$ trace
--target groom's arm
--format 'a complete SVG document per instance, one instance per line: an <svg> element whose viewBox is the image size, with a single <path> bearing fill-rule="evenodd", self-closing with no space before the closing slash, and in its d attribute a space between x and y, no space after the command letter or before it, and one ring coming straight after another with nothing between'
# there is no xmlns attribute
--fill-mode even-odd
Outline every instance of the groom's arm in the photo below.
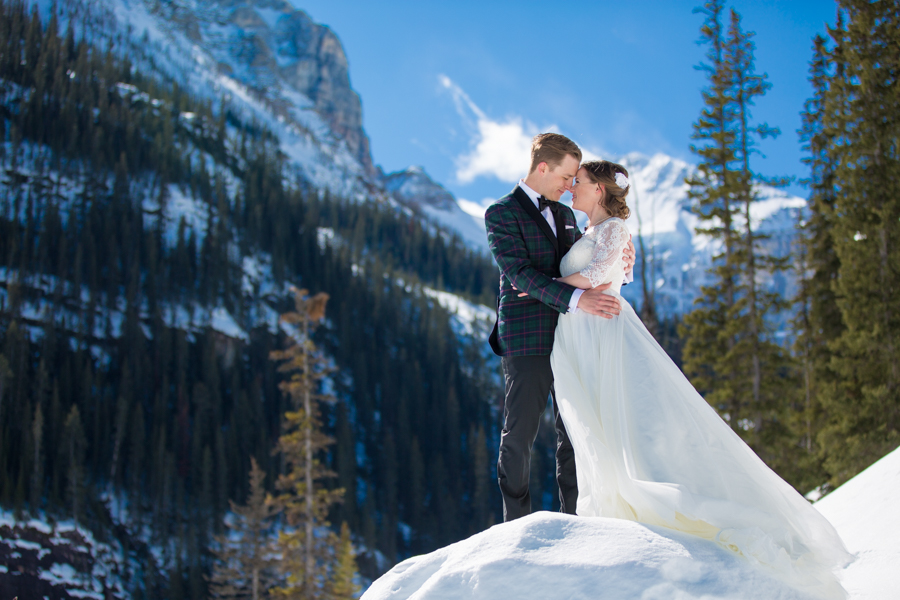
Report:
<svg viewBox="0 0 900 600"><path fill-rule="evenodd" d="M516 220L502 205L496 204L488 209L485 215L485 221L490 249L495 260L504 276L511 281L514 287L561 313L566 313L569 308L569 302L575 290L573 286L559 282L535 269L531 264L526 247Z"/></svg>
<svg viewBox="0 0 900 600"><path fill-rule="evenodd" d="M633 283L634 279L633 271L633 267L635 263L636 252L630 235L629 240L627 245L623 252L623 259L626 263L625 274L625 278L622 285L626 285L629 283Z"/></svg>

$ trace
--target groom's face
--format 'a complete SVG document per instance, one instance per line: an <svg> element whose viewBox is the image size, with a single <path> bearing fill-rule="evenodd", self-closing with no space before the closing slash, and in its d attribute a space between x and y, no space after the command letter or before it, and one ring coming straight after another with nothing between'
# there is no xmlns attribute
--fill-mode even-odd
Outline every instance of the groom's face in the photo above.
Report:
<svg viewBox="0 0 900 600"><path fill-rule="evenodd" d="M571 155L566 155L562 162L554 167L544 164L542 166L546 167L541 181L543 190L537 190L550 200L558 201L564 192L570 191L572 183L579 167L579 160Z"/></svg>

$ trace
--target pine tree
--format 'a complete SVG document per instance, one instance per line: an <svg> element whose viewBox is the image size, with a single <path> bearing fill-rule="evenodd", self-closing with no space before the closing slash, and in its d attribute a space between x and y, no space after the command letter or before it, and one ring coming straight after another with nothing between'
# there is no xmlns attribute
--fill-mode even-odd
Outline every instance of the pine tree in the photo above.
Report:
<svg viewBox="0 0 900 600"><path fill-rule="evenodd" d="M276 559L272 545L272 519L277 512L273 498L266 492L264 484L265 474L259 467L255 459L251 457L251 467L249 475L249 493L246 504L240 505L230 501L232 517L225 520L226 533L214 537L215 543L210 550L214 558L212 574L208 579L210 598L258 600L266 595L275 580Z"/></svg>
<svg viewBox="0 0 900 600"><path fill-rule="evenodd" d="M702 93L705 106L698 121L694 124L692 138L699 141L700 145L691 145L691 149L700 159L695 176L687 180L694 211L705 225L698 233L708 235L720 244L721 252L714 257L715 265L711 272L712 284L701 287L701 295L695 302L696 307L684 317L682 335L684 339L683 366L693 384L736 430L740 419L739 385L724 374L734 371L721 363L722 358L730 355L737 343L734 334L726 328L737 303L737 266L734 261L738 243L734 222L738 208L733 196L734 178L731 168L735 160L734 152L733 107L729 97L730 75L725 56L726 37L722 24L723 0L710 0L698 11L706 16L701 32L701 42L709 45L705 63L699 67L707 74L709 85Z"/></svg>
<svg viewBox="0 0 900 600"><path fill-rule="evenodd" d="M284 416L284 432L277 445L286 466L286 472L279 477L276 487L282 492L277 498L279 508L283 511L287 528L279 534L278 546L282 556L281 567L286 583L272 590L276 595L287 598L325 598L337 538L328 528L326 518L329 508L343 497L343 489L325 489L323 482L336 476L322 462L318 455L334 441L322 432L319 402L335 400L322 390L323 379L331 373L325 357L317 350L311 336L316 324L324 318L328 295L323 292L309 298L307 291L294 289L295 310L282 315L281 321L293 329L294 342L285 351L272 351L271 359L280 363L278 371L290 377L278 385L291 402L291 408Z"/></svg>
<svg viewBox="0 0 900 600"><path fill-rule="evenodd" d="M78 522L83 506L84 499L86 442L80 414L77 405L73 405L65 421L64 430L64 442L63 447L68 459L67 474L67 495L73 519Z"/></svg>
<svg viewBox="0 0 900 600"><path fill-rule="evenodd" d="M737 126L735 130L735 196L742 208L741 221L742 235L735 261L740 265L739 292L741 299L728 322L738 342L733 363L746 372L746 365L750 366L749 395L745 395L745 437L766 462L790 480L796 480L796 473L789 473L794 465L792 430L787 425L790 403L797 388L795 368L787 351L776 342L771 324L790 305L780 294L765 290L761 283L786 270L790 256L777 256L763 249L769 236L758 232L752 217L754 203L758 201L757 189L760 184L783 185L786 181L762 176L751 168L750 159L757 149L760 140L779 135L780 131L765 124L751 125L751 109L757 97L762 97L771 86L755 69L753 33L743 31L739 14L732 9L725 57L731 74L730 94Z"/></svg>
<svg viewBox="0 0 900 600"><path fill-rule="evenodd" d="M341 527L340 537L338 541L336 561L331 578L327 586L327 593L325 597L329 600L351 600L357 597L360 588L355 582L357 571L355 556L349 527L345 521Z"/></svg>
<svg viewBox="0 0 900 600"><path fill-rule="evenodd" d="M472 519L469 529L471 534L479 532L492 525L488 487L490 468L487 453L487 441L484 426L480 423L476 431L474 423L470 429L469 439L469 446L472 486Z"/></svg>
<svg viewBox="0 0 900 600"><path fill-rule="evenodd" d="M817 438L826 417L821 400L823 391L836 383L835 373L830 369L831 343L839 337L844 329L843 319L836 303L835 288L840 266L835 252L830 219L835 201L834 164L831 154L835 148L833 134L825 131L823 124L829 75L833 64L824 36L816 36L809 76L815 94L806 102L802 116L801 140L807 153L804 161L810 168L808 207L808 217L798 225L799 232L795 265L799 287L795 302L798 311L793 323L798 334L793 348L800 363L804 394L791 422L804 452L798 456L799 469L809 477L805 487L814 486L827 479L822 463L824 449L819 446Z"/></svg>
<svg viewBox="0 0 900 600"><path fill-rule="evenodd" d="M4 354L0 353L0 422L2 422L3 412L3 404L7 381L11 379L13 374L8 360Z"/></svg>
<svg viewBox="0 0 900 600"><path fill-rule="evenodd" d="M697 176L688 181L700 220L711 225L697 230L720 242L723 251L714 258L713 285L703 286L699 306L685 317L684 367L695 386L767 463L792 480L798 474L789 472L793 467L793 430L788 427L790 399L796 386L790 355L775 340L771 324L788 305L778 294L766 290L761 283L787 267L788 257L775 256L765 248L768 237L760 233L752 217L759 184L783 183L756 173L750 164L760 140L778 134L777 129L751 123L751 106L772 86L755 70L753 33L744 32L739 14L731 9L727 35L722 31L720 2L709 2L704 11L708 18L700 32L711 47L707 56L710 85L703 95L707 106L695 126L695 138L705 141L705 146L692 148L702 159Z"/></svg>
<svg viewBox="0 0 900 600"><path fill-rule="evenodd" d="M837 381L822 391L820 397L828 418L817 438L834 485L843 482L900 444L900 293L900 167L896 146L900 135L900 82L896 76L900 65L900 15L895 2L882 1L845 0L839 3L839 24L831 30L833 67L829 75L821 126L826 140L833 139L828 155L833 165L834 206L824 208L839 266L833 287L844 330L828 347L833 354L828 364Z"/></svg>
<svg viewBox="0 0 900 600"><path fill-rule="evenodd" d="M40 401L36 405L32 429L32 442L34 447L33 466L33 470L30 488L30 503L32 511L37 511L41 505L43 494L44 470L43 449L42 445L44 426L44 418Z"/></svg>
<svg viewBox="0 0 900 600"><path fill-rule="evenodd" d="M640 262L639 268L642 294L640 317L645 326L654 338L659 339L659 320L656 307L654 281L651 273L648 273L648 264L639 201L639 194L636 186L632 182L632 193L634 209L638 225L637 239L638 245L638 254Z"/></svg>

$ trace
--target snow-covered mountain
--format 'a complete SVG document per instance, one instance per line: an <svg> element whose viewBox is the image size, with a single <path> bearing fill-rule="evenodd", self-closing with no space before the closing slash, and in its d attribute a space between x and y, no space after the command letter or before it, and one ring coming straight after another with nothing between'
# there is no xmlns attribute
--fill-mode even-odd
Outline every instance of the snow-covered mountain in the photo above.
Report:
<svg viewBox="0 0 900 600"><path fill-rule="evenodd" d="M176 82L192 94L224 105L243 120L259 123L275 133L295 175L313 187L345 197L387 199L372 163L368 138L362 126L361 101L350 85L347 58L337 37L328 27L314 23L305 12L293 8L286 0L262 0L236 1L192 0L173 2L150 0L58 0L57 4L63 28L70 22L79 35L101 47L111 45L119 55L128 56L138 72ZM52 0L35 0L45 18L50 12Z"/></svg>
<svg viewBox="0 0 900 600"><path fill-rule="evenodd" d="M685 178L693 174L695 167L685 161L659 153L651 156L631 152L616 161L627 167L634 186L627 199L633 212L627 223L633 235L638 255L638 262L635 267L635 284L623 287L623 295L638 306L643 302L641 253L646 261L648 287L653 290L658 313L663 316L687 312L708 278L706 272L719 248L708 236L696 233L698 218L692 211ZM751 214L753 229L770 237L762 245L766 251L780 257L789 254L796 235L796 225L806 204L805 200L772 187L762 187L758 190L759 200L754 206ZM764 282L770 290L789 296L795 292L795 282L790 274L776 276Z"/></svg>
<svg viewBox="0 0 900 600"><path fill-rule="evenodd" d="M352 199L382 201L410 211L437 226L459 235L469 247L487 252L483 223L462 210L453 196L419 167L385 175L372 162L367 135L363 127L360 96L351 88L347 58L338 37L326 26L314 23L304 11L295 8L286 0L192 0L162 3L155 0L60 0L58 4L63 21L70 21L79 33L101 46L112 43L133 61L138 71L178 82L193 94L225 105L243 120L259 122L278 136L281 148L298 177L316 189ZM52 0L35 0L45 16L49 15Z"/></svg>

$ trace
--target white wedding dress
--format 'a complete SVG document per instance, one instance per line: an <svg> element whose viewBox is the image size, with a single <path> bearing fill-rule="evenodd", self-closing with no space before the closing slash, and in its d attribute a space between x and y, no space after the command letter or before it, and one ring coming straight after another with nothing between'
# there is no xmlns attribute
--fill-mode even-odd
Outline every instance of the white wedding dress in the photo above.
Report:
<svg viewBox="0 0 900 600"><path fill-rule="evenodd" d="M622 254L630 236L623 220L613 217L586 231L560 263L563 277L580 271L595 286L612 281L608 293L619 298L621 314L609 320L578 311L560 316L551 357L558 408L574 448L578 487L577 515L621 518L669 528L707 538L739 554L814 597L835 598L847 597L832 572L852 560L833 527L818 511L760 460L696 391L654 339L619 292L625 275Z"/></svg>

